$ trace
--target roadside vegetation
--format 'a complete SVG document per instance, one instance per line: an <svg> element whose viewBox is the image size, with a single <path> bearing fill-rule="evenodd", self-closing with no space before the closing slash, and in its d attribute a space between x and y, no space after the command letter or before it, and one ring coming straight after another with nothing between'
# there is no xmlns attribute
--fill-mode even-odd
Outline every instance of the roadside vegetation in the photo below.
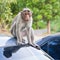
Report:
<svg viewBox="0 0 60 60"><path fill-rule="evenodd" d="M60 32L60 25L59 27L60 23L60 0L0 0L0 30L3 30L4 29L9 31L11 24L11 23L13 19L16 15L16 14L22 10L22 9L26 7L30 8L33 12L33 21L34 19L33 24L33 28L36 29L43 29L47 28L47 32L50 33L52 32L50 31L55 32Z"/></svg>

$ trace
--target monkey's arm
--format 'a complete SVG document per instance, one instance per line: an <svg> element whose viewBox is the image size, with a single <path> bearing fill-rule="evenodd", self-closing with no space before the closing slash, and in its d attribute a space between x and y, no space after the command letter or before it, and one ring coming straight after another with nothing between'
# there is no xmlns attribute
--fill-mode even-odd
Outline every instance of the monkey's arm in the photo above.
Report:
<svg viewBox="0 0 60 60"><path fill-rule="evenodd" d="M28 43L32 44L31 43L31 28L27 28L27 37Z"/></svg>
<svg viewBox="0 0 60 60"><path fill-rule="evenodd" d="M15 15L17 16L13 19L10 29L10 32L12 32L12 30L16 27L17 17L19 15Z"/></svg>
<svg viewBox="0 0 60 60"><path fill-rule="evenodd" d="M31 29L31 40L33 44L34 42L34 31L32 27Z"/></svg>
<svg viewBox="0 0 60 60"><path fill-rule="evenodd" d="M17 18L16 27L16 32L17 40L17 44L22 44L22 31L21 33L22 24L20 18L21 20L20 13Z"/></svg>

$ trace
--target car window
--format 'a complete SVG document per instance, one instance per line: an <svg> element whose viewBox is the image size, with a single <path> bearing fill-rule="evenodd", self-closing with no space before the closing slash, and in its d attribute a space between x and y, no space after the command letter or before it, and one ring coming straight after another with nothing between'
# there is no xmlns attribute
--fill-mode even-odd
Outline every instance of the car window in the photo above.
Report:
<svg viewBox="0 0 60 60"><path fill-rule="evenodd" d="M40 47L51 56L56 60L60 60L60 37L55 37L50 39L42 46Z"/></svg>

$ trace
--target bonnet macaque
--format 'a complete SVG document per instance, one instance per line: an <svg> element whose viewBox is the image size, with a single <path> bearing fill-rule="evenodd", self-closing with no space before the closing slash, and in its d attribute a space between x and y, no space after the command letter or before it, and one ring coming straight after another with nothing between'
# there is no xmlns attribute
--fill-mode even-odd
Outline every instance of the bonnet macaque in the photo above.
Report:
<svg viewBox="0 0 60 60"><path fill-rule="evenodd" d="M20 45L18 44L23 44L23 37L26 36L27 36L28 44L34 47L39 48L39 46L38 45L34 43L34 33L32 27L33 18L32 17L32 11L28 8L24 8L22 11L17 14L12 23L11 28L11 32L13 36L17 38L17 44Z"/></svg>

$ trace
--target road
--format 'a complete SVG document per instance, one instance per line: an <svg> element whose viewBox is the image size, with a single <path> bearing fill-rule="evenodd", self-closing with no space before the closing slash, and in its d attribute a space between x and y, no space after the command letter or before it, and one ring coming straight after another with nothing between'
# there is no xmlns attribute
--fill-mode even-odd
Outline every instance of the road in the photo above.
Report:
<svg viewBox="0 0 60 60"><path fill-rule="evenodd" d="M47 29L40 29L38 30L34 30L35 35L40 35L47 32Z"/></svg>

